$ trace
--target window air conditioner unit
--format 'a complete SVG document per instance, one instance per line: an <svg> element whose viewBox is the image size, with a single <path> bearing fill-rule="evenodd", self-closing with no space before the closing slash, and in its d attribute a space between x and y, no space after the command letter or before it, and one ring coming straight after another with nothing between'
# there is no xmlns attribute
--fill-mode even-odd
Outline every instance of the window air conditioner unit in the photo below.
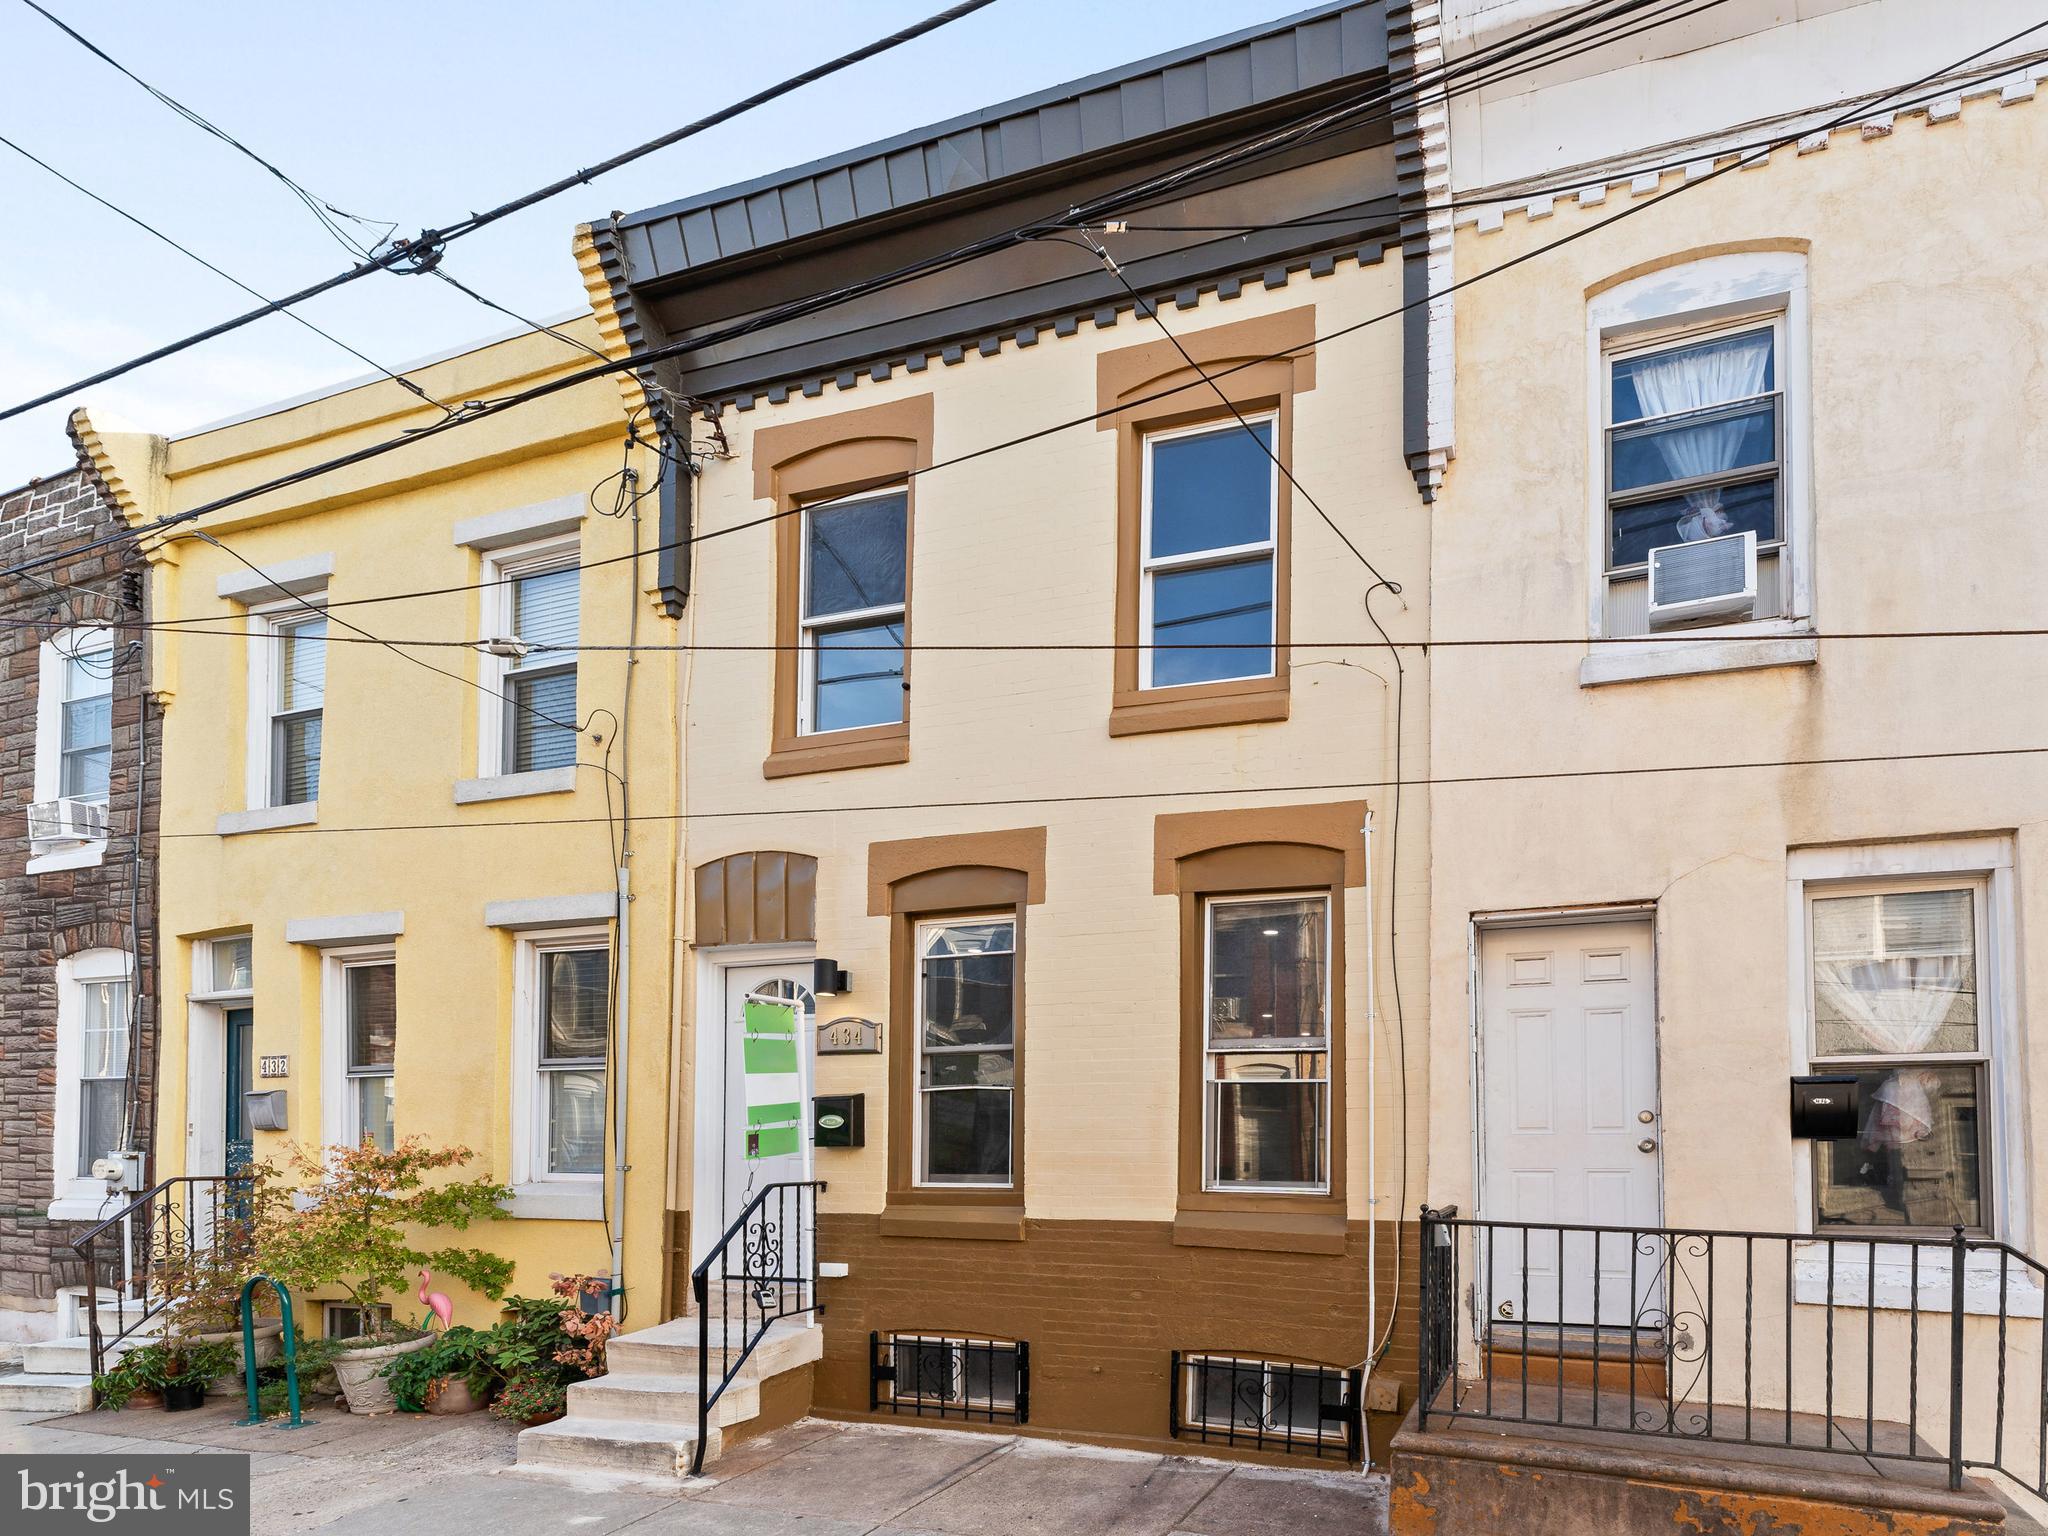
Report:
<svg viewBox="0 0 2048 1536"><path fill-rule="evenodd" d="M32 846L53 845L106 841L108 833L107 807L97 802L70 798L32 803L28 810L29 833Z"/></svg>
<svg viewBox="0 0 2048 1536"><path fill-rule="evenodd" d="M1757 589L1756 535L1751 530L1735 534L1652 548L1648 554L1648 623L1653 627L1665 627L1707 618L1746 617L1755 609Z"/></svg>

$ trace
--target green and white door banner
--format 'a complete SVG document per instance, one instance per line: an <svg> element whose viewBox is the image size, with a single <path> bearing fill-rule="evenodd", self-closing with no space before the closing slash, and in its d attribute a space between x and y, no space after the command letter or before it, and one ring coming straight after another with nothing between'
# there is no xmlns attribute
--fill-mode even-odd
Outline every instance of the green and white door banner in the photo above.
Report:
<svg viewBox="0 0 2048 1536"><path fill-rule="evenodd" d="M742 1031L746 1118L743 1155L749 1161L798 1153L802 1128L802 1090L798 1030L799 1010L792 1002L749 999L744 1003Z"/></svg>

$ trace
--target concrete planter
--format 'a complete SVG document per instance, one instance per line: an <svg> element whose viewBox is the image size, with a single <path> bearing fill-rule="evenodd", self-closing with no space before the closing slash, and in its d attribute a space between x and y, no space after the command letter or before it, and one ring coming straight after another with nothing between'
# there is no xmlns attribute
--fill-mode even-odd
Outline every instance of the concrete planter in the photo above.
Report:
<svg viewBox="0 0 2048 1536"><path fill-rule="evenodd" d="M342 1351L335 1359L334 1370L350 1412L359 1415L395 1412L396 1404L389 1383L378 1374L393 1358L425 1348L434 1341L430 1333L417 1338L395 1343Z"/></svg>
<svg viewBox="0 0 2048 1536"><path fill-rule="evenodd" d="M258 1323L254 1333L255 1363L260 1366L278 1358L281 1352L282 1322ZM240 1374L245 1364L241 1357L242 1334L240 1328L228 1331L202 1333L194 1336L199 1342L210 1343L227 1342L235 1347L237 1359L236 1374Z"/></svg>
<svg viewBox="0 0 2048 1536"><path fill-rule="evenodd" d="M429 1392L426 1411L432 1414L463 1414L477 1411L485 1405L473 1394L466 1379L460 1376L440 1377Z"/></svg>

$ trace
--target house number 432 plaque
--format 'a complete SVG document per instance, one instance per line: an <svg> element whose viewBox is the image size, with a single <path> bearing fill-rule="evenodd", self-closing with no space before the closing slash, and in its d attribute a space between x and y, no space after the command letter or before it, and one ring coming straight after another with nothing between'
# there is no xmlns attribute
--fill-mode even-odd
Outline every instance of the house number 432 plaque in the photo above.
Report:
<svg viewBox="0 0 2048 1536"><path fill-rule="evenodd" d="M817 1055L858 1054L879 1054L881 1050L881 1023L876 1021L849 1016L822 1023L817 1026Z"/></svg>

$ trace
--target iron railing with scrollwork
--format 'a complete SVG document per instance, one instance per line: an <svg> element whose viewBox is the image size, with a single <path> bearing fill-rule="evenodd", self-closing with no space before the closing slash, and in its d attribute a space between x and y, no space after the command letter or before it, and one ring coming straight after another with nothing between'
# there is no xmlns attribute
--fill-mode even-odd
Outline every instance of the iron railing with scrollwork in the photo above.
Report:
<svg viewBox="0 0 2048 1536"><path fill-rule="evenodd" d="M1364 1457L1361 1369L1245 1357L1224 1353L1174 1353L1171 1357L1169 1427L1172 1437L1254 1451L1342 1460L1359 1465Z"/></svg>
<svg viewBox="0 0 2048 1536"><path fill-rule="evenodd" d="M869 1411L987 1423L1029 1423L1030 1343L939 1332L896 1332L886 1335L870 1332Z"/></svg>
<svg viewBox="0 0 2048 1536"><path fill-rule="evenodd" d="M2048 1498L2048 1359L2042 1323L2048 1268L2011 1246L1954 1229L1948 1237L1811 1234L1479 1220L1424 1207L1421 1218L1419 1429L1477 1420L1821 1452L1946 1466L1951 1488L1970 1470L1995 1471Z"/></svg>
<svg viewBox="0 0 2048 1536"><path fill-rule="evenodd" d="M762 1187L692 1272L691 1281L698 1319L698 1428L690 1475L701 1473L716 1403L736 1378L776 1320L805 1313L823 1314L818 1298L817 1197L826 1187L825 1181L783 1181Z"/></svg>
<svg viewBox="0 0 2048 1536"><path fill-rule="evenodd" d="M174 1298L169 1283L199 1254L211 1246L229 1223L247 1220L245 1182L217 1175L176 1177L163 1180L70 1241L86 1275L87 1327L94 1377L106 1373L110 1352L164 1311ZM110 1331L102 1317L107 1293L113 1295L114 1325Z"/></svg>

